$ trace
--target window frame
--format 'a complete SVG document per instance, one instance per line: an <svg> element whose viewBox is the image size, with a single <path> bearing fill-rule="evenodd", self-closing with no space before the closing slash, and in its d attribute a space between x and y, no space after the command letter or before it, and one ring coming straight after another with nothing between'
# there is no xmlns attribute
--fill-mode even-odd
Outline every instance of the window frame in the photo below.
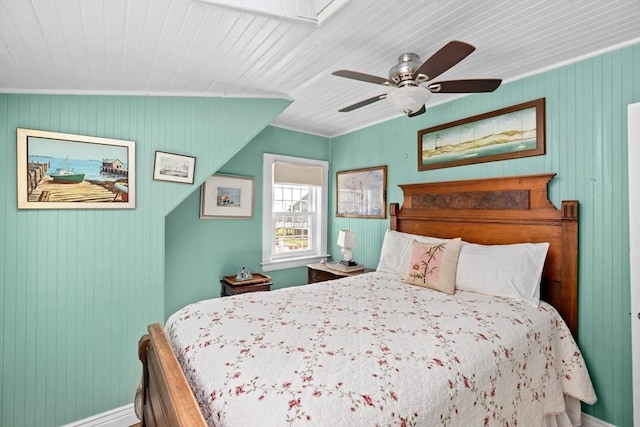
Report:
<svg viewBox="0 0 640 427"><path fill-rule="evenodd" d="M327 252L329 185L328 179L329 173L329 161L305 158L263 153L263 210L262 221L262 257L261 266L264 271L271 271L305 266L310 263L320 262L328 257ZM273 165L276 161L322 167L323 177L322 186L318 188L318 211L312 215L316 220L310 231L314 242L318 242L314 247L301 253L289 254L275 254L275 238L274 227L273 196L274 185L273 180Z"/></svg>

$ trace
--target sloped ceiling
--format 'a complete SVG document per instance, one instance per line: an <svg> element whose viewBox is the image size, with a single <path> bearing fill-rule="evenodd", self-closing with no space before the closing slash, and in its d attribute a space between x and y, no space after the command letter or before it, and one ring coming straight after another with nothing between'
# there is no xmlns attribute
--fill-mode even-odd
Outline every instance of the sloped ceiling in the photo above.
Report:
<svg viewBox="0 0 640 427"><path fill-rule="evenodd" d="M274 125L330 137L339 135L399 116L385 100L348 113L338 113L339 108L387 91L384 87L330 75L336 69L350 69L385 77L401 53L416 52L423 61L452 39L472 43L478 50L442 75L440 79L501 78L506 82L605 51L640 42L640 1L585 0L577 1L542 0L484 1L453 0L398 1L352 0L319 25L224 7L196 0L0 0L0 92L75 93L255 97L284 97L295 101L274 121ZM435 94L426 106L445 102L458 95Z"/></svg>

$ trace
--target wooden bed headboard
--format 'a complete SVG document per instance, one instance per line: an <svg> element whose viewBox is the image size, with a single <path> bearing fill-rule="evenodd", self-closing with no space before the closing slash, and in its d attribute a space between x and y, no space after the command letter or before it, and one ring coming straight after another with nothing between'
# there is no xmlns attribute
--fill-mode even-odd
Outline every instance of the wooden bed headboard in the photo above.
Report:
<svg viewBox="0 0 640 427"><path fill-rule="evenodd" d="M465 241L482 244L506 244L528 242L546 242L550 243L542 276L541 299L549 303L557 309L573 333L577 338L578 320L577 289L578 247L578 201L563 201L559 211L548 200L547 185L556 174L536 175L399 185L405 194L401 209L396 202L390 205L391 229L403 232L445 238L461 237Z"/></svg>

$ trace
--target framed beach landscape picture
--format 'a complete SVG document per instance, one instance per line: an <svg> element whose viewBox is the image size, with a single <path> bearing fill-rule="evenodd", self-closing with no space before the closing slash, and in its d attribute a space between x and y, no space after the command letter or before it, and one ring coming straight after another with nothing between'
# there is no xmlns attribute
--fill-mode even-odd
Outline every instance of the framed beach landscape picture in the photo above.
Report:
<svg viewBox="0 0 640 427"><path fill-rule="evenodd" d="M420 171L478 163L540 155L545 154L545 99L541 98L535 100L425 129L418 131L418 170Z"/></svg>
<svg viewBox="0 0 640 427"><path fill-rule="evenodd" d="M18 128L17 133L17 200L19 209L112 209L135 208L135 143L130 141Z"/></svg>

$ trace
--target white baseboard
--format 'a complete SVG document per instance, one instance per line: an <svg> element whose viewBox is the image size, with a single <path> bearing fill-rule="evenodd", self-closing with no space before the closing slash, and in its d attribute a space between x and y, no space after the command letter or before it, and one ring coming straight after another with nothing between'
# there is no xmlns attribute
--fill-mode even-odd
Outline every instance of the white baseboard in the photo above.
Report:
<svg viewBox="0 0 640 427"><path fill-rule="evenodd" d="M135 414L133 404L129 404L124 406L81 420L68 424L62 427L128 427L139 422L138 418Z"/></svg>
<svg viewBox="0 0 640 427"><path fill-rule="evenodd" d="M582 427L615 427L614 425L610 424L592 416L584 413L582 413Z"/></svg>

